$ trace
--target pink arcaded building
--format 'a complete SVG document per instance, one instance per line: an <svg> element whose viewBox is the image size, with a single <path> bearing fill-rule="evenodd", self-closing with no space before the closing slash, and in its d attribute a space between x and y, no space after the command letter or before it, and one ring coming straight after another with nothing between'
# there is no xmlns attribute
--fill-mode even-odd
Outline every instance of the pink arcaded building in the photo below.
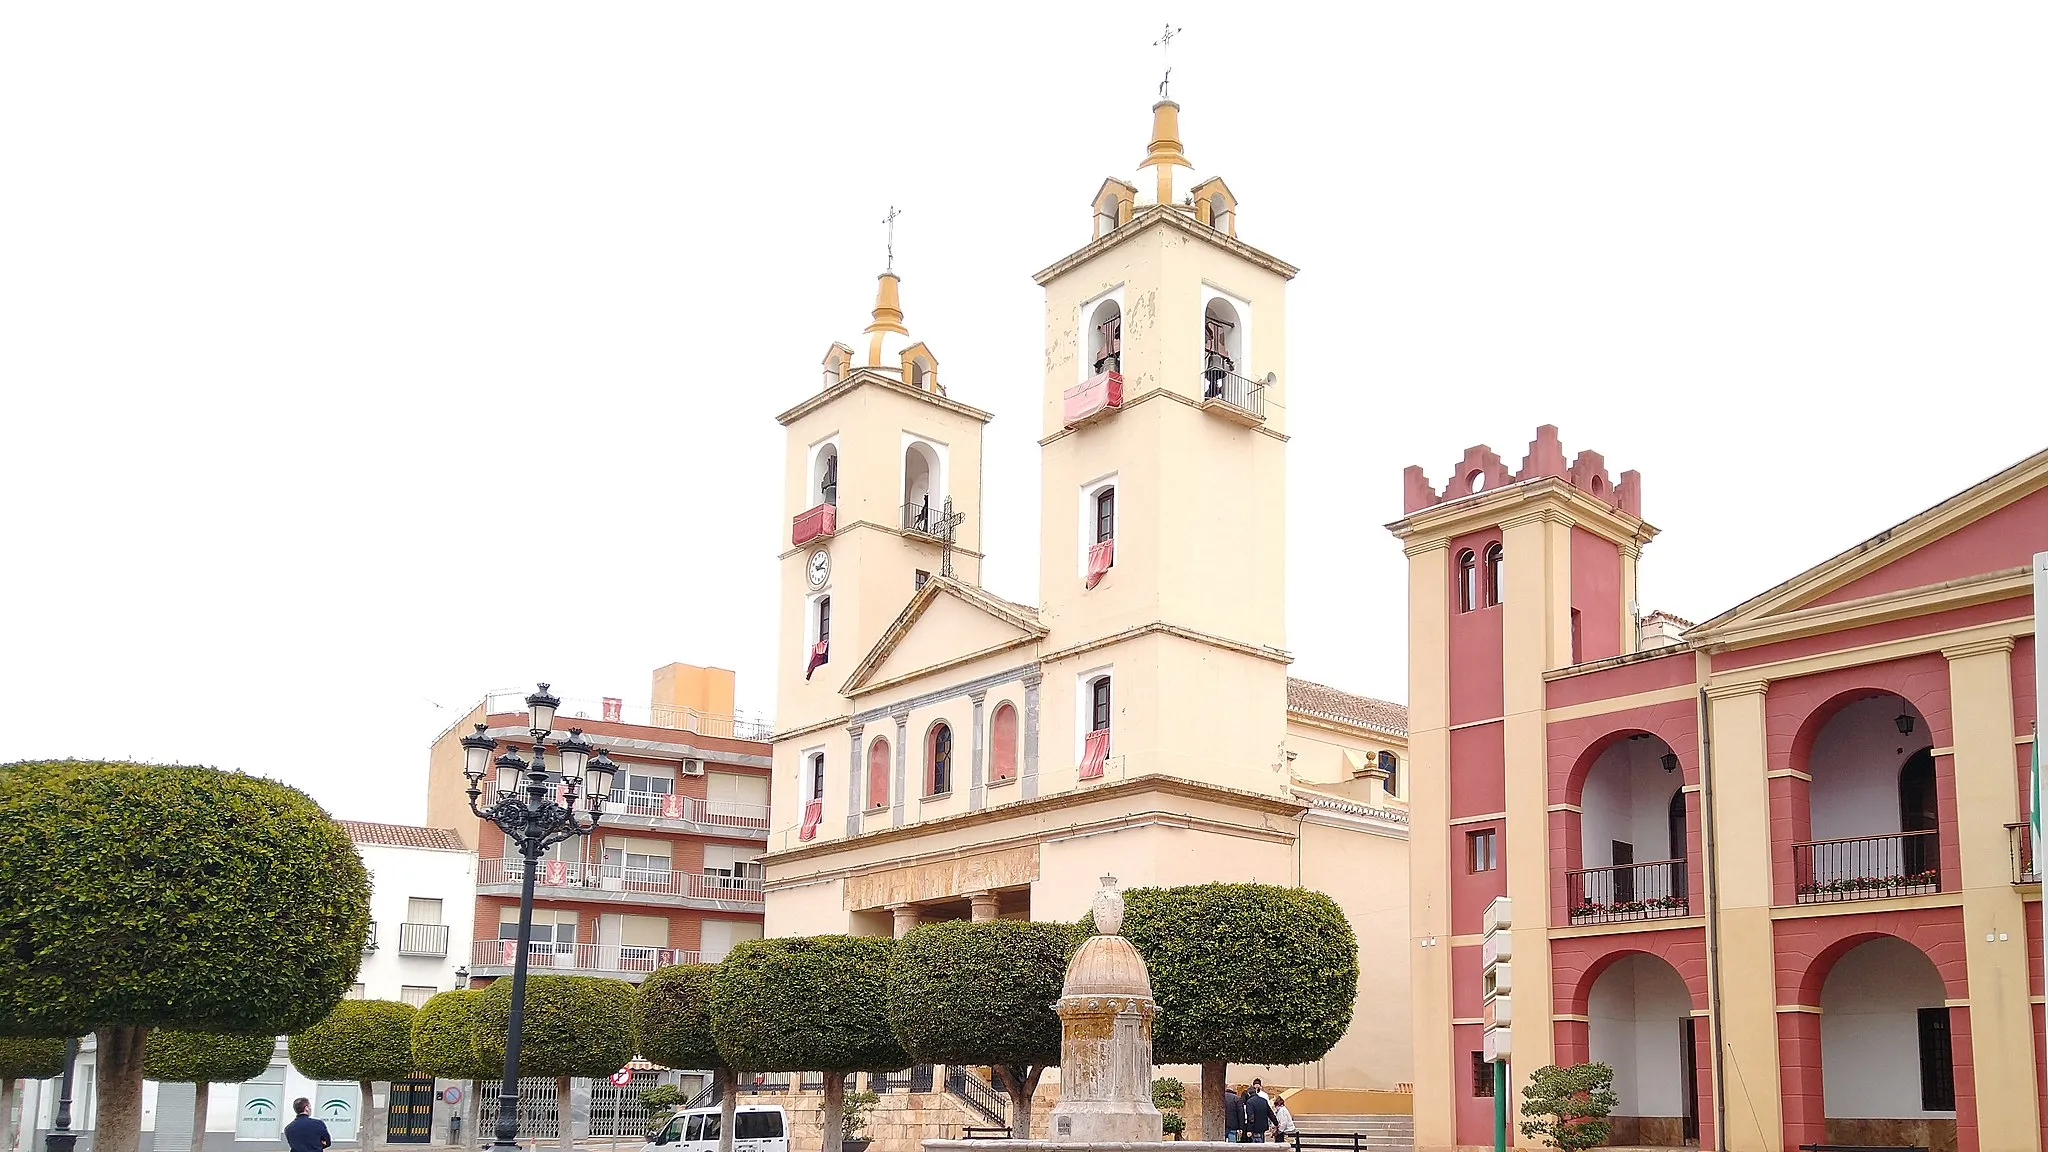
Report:
<svg viewBox="0 0 2048 1152"><path fill-rule="evenodd" d="M1410 557L1412 908L1418 1149L1491 1146L1493 1106L1485 1030L1510 1052L1511 1093L1540 1065L1599 1060L1617 1069L1616 1145L1785 1150L1822 1143L2001 1151L2042 1146L2041 885L2025 833L2036 702L2031 556L2048 548L2048 451L2034 456L1699 624L1636 607L1636 565L1652 537L1636 472L1613 477L1597 452L1567 458L1554 427L1542 427L1517 468L1483 446L1468 450L1441 491L1410 467L1403 518L1390 526ZM1481 983L1482 914L1501 895L1511 896L1510 961L1490 996Z"/></svg>

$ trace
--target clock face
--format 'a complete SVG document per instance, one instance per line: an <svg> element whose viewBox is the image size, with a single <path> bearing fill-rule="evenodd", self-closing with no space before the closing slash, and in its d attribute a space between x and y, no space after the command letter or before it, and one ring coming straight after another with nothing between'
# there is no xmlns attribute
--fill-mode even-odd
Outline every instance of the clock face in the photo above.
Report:
<svg viewBox="0 0 2048 1152"><path fill-rule="evenodd" d="M812 553L808 562L808 577L810 585L814 588L822 587L828 578L830 562L826 551L821 549Z"/></svg>

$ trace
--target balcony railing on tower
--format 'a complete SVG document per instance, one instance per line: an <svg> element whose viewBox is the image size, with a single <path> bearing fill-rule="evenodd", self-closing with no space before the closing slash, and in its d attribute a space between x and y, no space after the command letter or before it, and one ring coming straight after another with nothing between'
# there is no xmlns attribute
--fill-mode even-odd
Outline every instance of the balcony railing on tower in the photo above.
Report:
<svg viewBox="0 0 2048 1152"><path fill-rule="evenodd" d="M2012 884L2040 884L2041 878L2035 858L2030 824L2024 822L2007 824L2012 872Z"/></svg>
<svg viewBox="0 0 2048 1152"><path fill-rule="evenodd" d="M1930 830L1865 837L1834 839L1793 844L1796 901L1801 904L1842 901L1935 892L1940 890L1938 833Z"/></svg>
<svg viewBox="0 0 2048 1152"><path fill-rule="evenodd" d="M1263 422L1265 415L1265 391L1268 381L1254 381L1231 370L1212 368L1202 373L1202 405L1205 410L1215 411L1248 426Z"/></svg>
<svg viewBox="0 0 2048 1152"><path fill-rule="evenodd" d="M1621 922L1684 916L1689 914L1687 863L1684 859L1669 860L1577 870L1565 873L1567 904L1572 924Z"/></svg>

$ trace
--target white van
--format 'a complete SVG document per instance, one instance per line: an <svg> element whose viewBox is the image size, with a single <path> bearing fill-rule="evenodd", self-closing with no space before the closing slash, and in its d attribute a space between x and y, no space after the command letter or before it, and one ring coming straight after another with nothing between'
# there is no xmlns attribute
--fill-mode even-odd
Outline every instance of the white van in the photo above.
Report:
<svg viewBox="0 0 2048 1152"><path fill-rule="evenodd" d="M721 1112L717 1106L690 1110L677 1114L643 1146L642 1152L719 1152ZM735 1109L733 1152L789 1152L788 1124L784 1107L772 1104L738 1104Z"/></svg>

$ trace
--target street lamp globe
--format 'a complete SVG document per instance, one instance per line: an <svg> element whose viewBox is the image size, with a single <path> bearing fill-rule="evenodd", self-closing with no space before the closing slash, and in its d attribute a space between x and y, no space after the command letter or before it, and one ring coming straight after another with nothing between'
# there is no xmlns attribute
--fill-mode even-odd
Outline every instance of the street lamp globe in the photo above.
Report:
<svg viewBox="0 0 2048 1152"><path fill-rule="evenodd" d="M561 703L559 698L551 694L547 683L540 683L535 692L524 699L529 711L529 729L534 732L545 733L552 730L555 714Z"/></svg>
<svg viewBox="0 0 2048 1152"><path fill-rule="evenodd" d="M460 742L465 754L464 774L470 782L472 790L479 790L482 779L489 772L491 755L498 743L484 734L487 726L483 723L477 723L473 734L462 738Z"/></svg>
<svg viewBox="0 0 2048 1152"><path fill-rule="evenodd" d="M610 795L613 779L618 767L601 748L588 763L585 773L589 810L594 814L600 812L603 800Z"/></svg>
<svg viewBox="0 0 2048 1152"><path fill-rule="evenodd" d="M501 798L519 793L528 766L527 762L518 755L517 745L512 745L496 759L497 777L497 790Z"/></svg>

